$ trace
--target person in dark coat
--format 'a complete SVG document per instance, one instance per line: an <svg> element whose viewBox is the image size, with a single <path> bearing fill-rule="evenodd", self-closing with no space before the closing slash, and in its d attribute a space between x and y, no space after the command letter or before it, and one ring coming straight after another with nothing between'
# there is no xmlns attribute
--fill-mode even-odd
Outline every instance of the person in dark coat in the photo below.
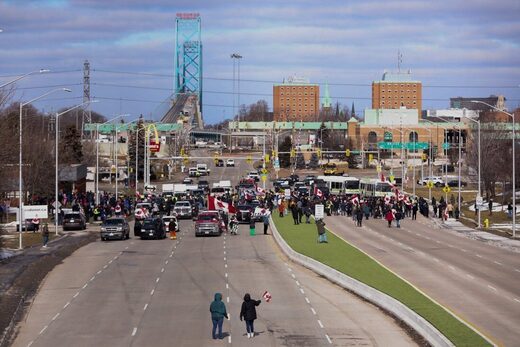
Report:
<svg viewBox="0 0 520 347"><path fill-rule="evenodd" d="M246 327L248 338L254 337L254 321L257 317L256 311L256 307L261 303L261 300L257 300L251 299L250 294L246 293L244 297L244 301L242 304L240 314L240 318L241 322L244 319L246 323Z"/></svg>
<svg viewBox="0 0 520 347"><path fill-rule="evenodd" d="M357 223L356 223L358 227L362 227L363 213L362 209L360 208L359 207L356 211L356 219Z"/></svg>
<svg viewBox="0 0 520 347"><path fill-rule="evenodd" d="M214 301L210 305L210 309L213 326L212 331L212 335L213 339L217 339L216 331L218 327L218 338L221 339L223 338L222 331L223 319L228 317L228 316L224 302L222 300L222 293L215 293L214 297Z"/></svg>

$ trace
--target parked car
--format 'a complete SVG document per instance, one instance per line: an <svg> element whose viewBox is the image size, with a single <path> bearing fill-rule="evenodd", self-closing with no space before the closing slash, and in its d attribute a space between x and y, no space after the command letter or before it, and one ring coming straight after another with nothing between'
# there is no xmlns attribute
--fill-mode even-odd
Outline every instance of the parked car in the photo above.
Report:
<svg viewBox="0 0 520 347"><path fill-rule="evenodd" d="M216 167L224 167L224 161L221 159L217 159L215 163Z"/></svg>
<svg viewBox="0 0 520 347"><path fill-rule="evenodd" d="M191 184L193 183L193 179L189 177L185 177L183 180L183 183L186 184Z"/></svg>
<svg viewBox="0 0 520 347"><path fill-rule="evenodd" d="M141 239L162 239L166 238L166 234L163 223L161 219L156 217L148 218L144 220L141 230L140 235Z"/></svg>
<svg viewBox="0 0 520 347"><path fill-rule="evenodd" d="M432 181L433 183L436 187L443 186L444 186L444 182L442 178L439 176L427 176L420 180L418 180L418 184L423 185L425 185L429 182L427 181Z"/></svg>
<svg viewBox="0 0 520 347"><path fill-rule="evenodd" d="M452 180L448 181L447 185L450 187L458 187L458 180ZM467 187L467 182L461 180L461 187Z"/></svg>
<svg viewBox="0 0 520 347"><path fill-rule="evenodd" d="M130 230L129 225L125 218L111 218L106 220L101 224L100 235L102 240L105 241L109 239L118 239L120 240L129 239L130 235Z"/></svg>
<svg viewBox="0 0 520 347"><path fill-rule="evenodd" d="M72 212L64 214L64 217L62 226L64 231L73 229L84 230L86 229L86 219L85 215L79 212Z"/></svg>
<svg viewBox="0 0 520 347"><path fill-rule="evenodd" d="M194 215L192 206L190 202L185 200L186 201L177 201L174 206L174 210L178 218L192 218Z"/></svg>
<svg viewBox="0 0 520 347"><path fill-rule="evenodd" d="M235 167L235 163L234 159L227 159L226 163L226 167Z"/></svg>
<svg viewBox="0 0 520 347"><path fill-rule="evenodd" d="M200 175L199 170L198 172L197 168L189 168L188 173L189 177L199 177Z"/></svg>
<svg viewBox="0 0 520 347"><path fill-rule="evenodd" d="M251 171L249 172L247 177L252 179L256 182L258 182L260 179L260 177L257 171Z"/></svg>
<svg viewBox="0 0 520 347"><path fill-rule="evenodd" d="M198 184L198 188L206 191L209 190L210 186L208 181L206 180L199 180Z"/></svg>
<svg viewBox="0 0 520 347"><path fill-rule="evenodd" d="M195 222L195 237L209 235L207 236L213 235L220 236L225 229L225 224L218 211L205 211L200 213Z"/></svg>

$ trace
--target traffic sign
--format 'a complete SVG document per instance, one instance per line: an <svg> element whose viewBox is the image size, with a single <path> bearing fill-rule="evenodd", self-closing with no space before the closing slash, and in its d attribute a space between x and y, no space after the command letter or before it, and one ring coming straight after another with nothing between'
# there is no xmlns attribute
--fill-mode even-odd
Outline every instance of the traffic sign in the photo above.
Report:
<svg viewBox="0 0 520 347"><path fill-rule="evenodd" d="M378 173L381 173L382 169L381 163L380 165L379 163L376 167Z"/></svg>
<svg viewBox="0 0 520 347"><path fill-rule="evenodd" d="M443 192L448 193L452 192L451 191L451 188L450 187L446 185L443 189Z"/></svg>
<svg viewBox="0 0 520 347"><path fill-rule="evenodd" d="M476 200L476 202L477 206L481 206L483 203L483 197L479 195L477 195Z"/></svg>
<svg viewBox="0 0 520 347"><path fill-rule="evenodd" d="M390 182L394 182L395 178L395 176L394 175L390 175L389 178Z"/></svg>
<svg viewBox="0 0 520 347"><path fill-rule="evenodd" d="M349 157L351 153L350 149L346 149L345 151L345 155L348 157Z"/></svg>
<svg viewBox="0 0 520 347"><path fill-rule="evenodd" d="M397 149L418 150L424 150L430 148L427 146L429 146L428 142L409 142L405 143L397 142L379 142L378 144L378 148L381 149Z"/></svg>
<svg viewBox="0 0 520 347"><path fill-rule="evenodd" d="M270 155L269 154L265 154L265 160L264 158L265 162L265 163L269 163L270 161Z"/></svg>
<svg viewBox="0 0 520 347"><path fill-rule="evenodd" d="M324 205L322 204L316 204L315 207L315 211L314 215L316 220L325 218L324 217Z"/></svg>
<svg viewBox="0 0 520 347"><path fill-rule="evenodd" d="M449 149L450 147L450 143L446 143L448 142L444 143L443 142L442 148L445 149Z"/></svg>
<svg viewBox="0 0 520 347"><path fill-rule="evenodd" d="M431 189L432 187L433 189L434 185L433 181L428 181L426 185L427 185L427 187Z"/></svg>
<svg viewBox="0 0 520 347"><path fill-rule="evenodd" d="M269 171L265 168L262 168L261 171L262 174L266 175L268 172Z"/></svg>
<svg viewBox="0 0 520 347"><path fill-rule="evenodd" d="M373 154L369 154L368 156L368 160L369 162L373 161Z"/></svg>
<svg viewBox="0 0 520 347"><path fill-rule="evenodd" d="M267 179L267 175L265 174L261 174L261 178L262 182L265 182Z"/></svg>

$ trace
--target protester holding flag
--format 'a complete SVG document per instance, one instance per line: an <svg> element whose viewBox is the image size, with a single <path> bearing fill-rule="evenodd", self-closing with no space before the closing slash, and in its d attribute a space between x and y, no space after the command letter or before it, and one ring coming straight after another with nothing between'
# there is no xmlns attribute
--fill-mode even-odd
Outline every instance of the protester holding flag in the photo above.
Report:
<svg viewBox="0 0 520 347"><path fill-rule="evenodd" d="M244 300L241 307L240 316L241 321L244 319L246 323L246 328L248 339L254 337L254 322L257 318L256 310L256 306L260 305L261 300L257 300L251 299L250 294L246 293L244 296Z"/></svg>

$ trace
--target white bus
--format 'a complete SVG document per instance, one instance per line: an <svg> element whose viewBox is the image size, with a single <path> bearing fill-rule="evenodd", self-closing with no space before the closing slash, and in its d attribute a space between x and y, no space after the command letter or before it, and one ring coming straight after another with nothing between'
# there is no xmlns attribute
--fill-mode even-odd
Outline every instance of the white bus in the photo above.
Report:
<svg viewBox="0 0 520 347"><path fill-rule="evenodd" d="M323 180L327 185L331 194L344 194L349 195L360 194L359 185L360 180L354 177L338 176L318 176L317 179Z"/></svg>
<svg viewBox="0 0 520 347"><path fill-rule="evenodd" d="M364 178L360 180L359 188L361 195L369 197L384 197L388 195L392 195L393 194L392 190L393 186L390 182L386 181L382 181L378 179L370 179Z"/></svg>

